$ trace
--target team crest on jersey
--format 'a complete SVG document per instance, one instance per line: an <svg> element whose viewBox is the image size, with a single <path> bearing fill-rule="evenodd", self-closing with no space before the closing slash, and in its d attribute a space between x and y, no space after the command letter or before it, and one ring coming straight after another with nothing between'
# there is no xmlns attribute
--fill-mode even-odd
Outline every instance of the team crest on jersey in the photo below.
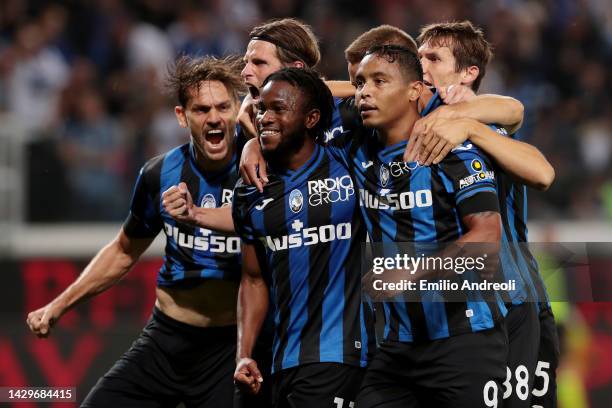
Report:
<svg viewBox="0 0 612 408"><path fill-rule="evenodd" d="M203 196L200 207L205 208L216 208L216 201L215 197L212 194L208 193Z"/></svg>
<svg viewBox="0 0 612 408"><path fill-rule="evenodd" d="M381 185L382 187L386 187L387 184L389 179L390 173L389 175L389 170L386 166L382 165L381 164L380 171L380 179Z"/></svg>
<svg viewBox="0 0 612 408"><path fill-rule="evenodd" d="M289 205L292 212L296 213L300 211L302 209L304 200L301 191L297 189L295 189L291 191L289 198Z"/></svg>
<svg viewBox="0 0 612 408"><path fill-rule="evenodd" d="M471 163L471 167L474 171L479 172L483 171L483 166L481 161L477 159L473 159Z"/></svg>

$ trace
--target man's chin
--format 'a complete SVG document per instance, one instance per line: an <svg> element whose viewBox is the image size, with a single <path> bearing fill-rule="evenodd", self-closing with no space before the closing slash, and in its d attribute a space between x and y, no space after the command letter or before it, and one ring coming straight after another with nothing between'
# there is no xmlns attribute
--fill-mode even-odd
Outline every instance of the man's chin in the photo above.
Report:
<svg viewBox="0 0 612 408"><path fill-rule="evenodd" d="M370 128L376 128L378 124L378 120L377 122L374 118L369 117L371 118L362 119L364 120L362 122L365 127Z"/></svg>
<svg viewBox="0 0 612 408"><path fill-rule="evenodd" d="M230 152L229 151L230 147L226 138L215 144L208 141L204 141L203 152L208 159L212 161L221 161L225 159Z"/></svg>
<svg viewBox="0 0 612 408"><path fill-rule="evenodd" d="M228 152L227 150L228 149L224 148L219 150L207 151L206 154L208 159L212 161L222 161L227 158Z"/></svg>

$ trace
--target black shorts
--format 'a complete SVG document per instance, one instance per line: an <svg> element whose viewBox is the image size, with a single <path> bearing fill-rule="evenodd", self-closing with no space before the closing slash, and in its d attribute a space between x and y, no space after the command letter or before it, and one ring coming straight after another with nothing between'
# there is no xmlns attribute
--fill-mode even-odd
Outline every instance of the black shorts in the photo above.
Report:
<svg viewBox="0 0 612 408"><path fill-rule="evenodd" d="M139 337L130 348L97 383L84 400L82 407L175 407L182 402L188 407L212 407L231 408L233 404L233 374L235 367L236 341L236 326L205 328L196 327L174 320L155 308L152 316Z"/></svg>
<svg viewBox="0 0 612 408"><path fill-rule="evenodd" d="M472 408L502 406L502 397L501 386L504 380L509 347L505 325L501 324L492 329L460 335L444 339L412 343L382 342L366 373L355 408L447 408Z"/></svg>
<svg viewBox="0 0 612 408"><path fill-rule="evenodd" d="M532 398L531 403L534 408L557 408L557 395L556 372L559 364L560 350L559 339L554 317L552 312L549 308L541 311L539 315L540 327L540 342L538 354L538 359L535 374L535 379L532 392Z"/></svg>
<svg viewBox="0 0 612 408"><path fill-rule="evenodd" d="M533 386L538 357L538 352L540 341L540 323L538 311L538 305L532 302L527 302L520 305L511 306L505 320L507 328L509 344L509 353L505 380L502 386L504 403L504 408L531 408L531 391Z"/></svg>
<svg viewBox="0 0 612 408"><path fill-rule="evenodd" d="M364 368L337 363L311 363L283 370L273 375L273 388L272 392L273 408L353 408L365 372Z"/></svg>

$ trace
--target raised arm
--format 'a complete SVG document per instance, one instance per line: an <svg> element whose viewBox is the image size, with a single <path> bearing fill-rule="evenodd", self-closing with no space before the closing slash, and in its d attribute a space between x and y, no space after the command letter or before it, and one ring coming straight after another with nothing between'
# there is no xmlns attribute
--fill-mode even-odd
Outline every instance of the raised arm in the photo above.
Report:
<svg viewBox="0 0 612 408"><path fill-rule="evenodd" d="M333 96L340 98L345 98L350 97L355 95L355 87L348 81L328 81L330 80L324 82L330 90Z"/></svg>
<svg viewBox="0 0 612 408"><path fill-rule="evenodd" d="M476 145L499 164L503 170L519 181L533 188L540 190L546 190L553 182L555 175L554 169L541 152L534 146L499 134L486 125L474 119L446 119L439 116L417 124L409 142L409 146L404 157L405 161L413 161L417 159L423 164L427 165L439 163L454 148L468 139Z"/></svg>
<svg viewBox="0 0 612 408"><path fill-rule="evenodd" d="M268 308L269 296L267 285L262 276L254 245L244 243L242 247L242 275L238 298L238 333L237 356L237 365L234 376L235 381L252 393L258 393L263 379L256 362L252 359L252 353L258 336L266 316Z"/></svg>
<svg viewBox="0 0 612 408"><path fill-rule="evenodd" d="M243 148L239 166L241 176L245 184L249 185L253 185L261 192L263 192L263 187L268 181L266 163L262 154L260 145L258 139L252 139L247 142Z"/></svg>
<svg viewBox="0 0 612 408"><path fill-rule="evenodd" d="M27 323L32 332L41 337L47 337L50 333L51 327L69 310L77 304L106 290L115 284L125 276L141 255L149 246L154 238L137 239L128 237L122 228L117 236L111 242L101 249L86 267L78 278L56 298L44 307L30 313L27 318Z"/></svg>
<svg viewBox="0 0 612 408"><path fill-rule="evenodd" d="M471 118L486 124L495 124L505 128L508 134L513 134L519 129L523 121L524 113L524 107L521 102L511 97L493 94L488 94L476 95L472 89L466 86L460 85L452 85L448 87L439 89L439 93L445 105L437 109L436 112L446 118L454 119L463 118Z"/></svg>
<svg viewBox="0 0 612 408"><path fill-rule="evenodd" d="M254 100L249 93L244 99L239 110L238 115L238 122L242 129L244 136L248 139L255 138L257 135L256 128L254 120L255 116L254 107Z"/></svg>

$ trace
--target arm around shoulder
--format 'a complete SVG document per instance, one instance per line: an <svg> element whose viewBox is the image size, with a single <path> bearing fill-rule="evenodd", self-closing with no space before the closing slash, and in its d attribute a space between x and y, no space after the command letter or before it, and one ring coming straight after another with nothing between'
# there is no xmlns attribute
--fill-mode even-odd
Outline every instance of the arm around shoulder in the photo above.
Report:
<svg viewBox="0 0 612 408"><path fill-rule="evenodd" d="M519 181L533 188L544 191L550 187L555 177L555 172L552 166L541 152L534 146L500 134L492 129L488 126L476 121L468 121L463 124L468 127L469 139L480 148L500 165L502 169Z"/></svg>

